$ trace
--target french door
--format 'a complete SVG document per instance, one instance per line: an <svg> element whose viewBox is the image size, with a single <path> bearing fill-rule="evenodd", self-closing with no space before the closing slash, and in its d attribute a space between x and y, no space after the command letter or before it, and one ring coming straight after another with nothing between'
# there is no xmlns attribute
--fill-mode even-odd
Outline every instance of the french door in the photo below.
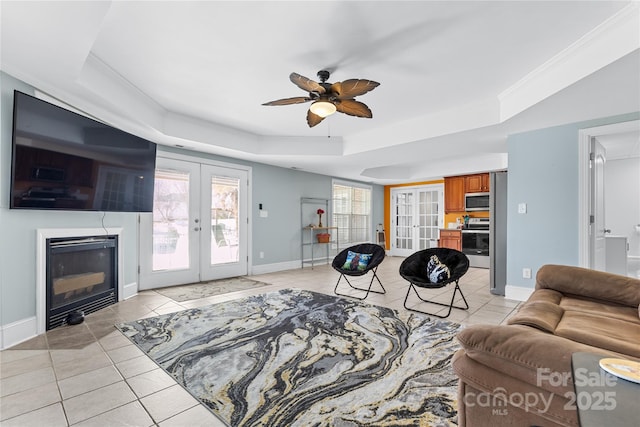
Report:
<svg viewBox="0 0 640 427"><path fill-rule="evenodd" d="M239 169L164 158L158 158L156 167L153 214L141 214L140 227L140 290L246 275L248 270L248 170Z"/></svg>
<svg viewBox="0 0 640 427"><path fill-rule="evenodd" d="M443 196L445 186L441 184L416 187L398 188L392 189L391 206L391 247L390 254L396 256L408 256L417 251L437 246L439 231L444 221Z"/></svg>

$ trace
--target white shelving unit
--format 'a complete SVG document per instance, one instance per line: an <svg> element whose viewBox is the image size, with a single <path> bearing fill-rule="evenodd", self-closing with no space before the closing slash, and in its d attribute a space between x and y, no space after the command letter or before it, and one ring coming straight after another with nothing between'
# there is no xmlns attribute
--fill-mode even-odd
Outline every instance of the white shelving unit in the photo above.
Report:
<svg viewBox="0 0 640 427"><path fill-rule="evenodd" d="M310 264L312 268L319 262L330 263L333 259L332 254L337 254L339 251L338 227L330 227L324 226L320 228L317 224L317 209L323 208L325 221L328 221L329 215L329 203L328 199L311 198L301 198L301 268L304 268L305 264ZM318 242L317 235L323 233L329 233L331 237L328 243L322 243Z"/></svg>

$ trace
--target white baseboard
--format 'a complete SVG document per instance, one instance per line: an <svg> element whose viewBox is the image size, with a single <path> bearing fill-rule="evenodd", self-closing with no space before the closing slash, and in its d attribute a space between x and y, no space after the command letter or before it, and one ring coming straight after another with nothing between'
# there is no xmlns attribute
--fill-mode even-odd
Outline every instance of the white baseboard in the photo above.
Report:
<svg viewBox="0 0 640 427"><path fill-rule="evenodd" d="M281 271L294 269L301 268L301 260L295 261L289 261L280 263L257 265L252 266L251 273L253 275L263 274Z"/></svg>
<svg viewBox="0 0 640 427"><path fill-rule="evenodd" d="M35 316L17 321L0 327L0 351L25 341L34 337L37 335L37 320Z"/></svg>
<svg viewBox="0 0 640 427"><path fill-rule="evenodd" d="M513 300L522 301L526 301L530 297L534 290L533 288L523 287L519 286L507 285L505 288L505 298Z"/></svg>
<svg viewBox="0 0 640 427"><path fill-rule="evenodd" d="M138 287L137 282L136 282L129 284L125 284L123 287L123 292L122 299L120 300L125 300L134 296L137 295L138 291Z"/></svg>

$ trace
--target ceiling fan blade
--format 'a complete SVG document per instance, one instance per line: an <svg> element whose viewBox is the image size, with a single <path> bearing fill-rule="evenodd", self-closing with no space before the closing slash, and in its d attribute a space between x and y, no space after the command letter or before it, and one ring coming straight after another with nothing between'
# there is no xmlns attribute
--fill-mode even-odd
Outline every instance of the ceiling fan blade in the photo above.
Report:
<svg viewBox="0 0 640 427"><path fill-rule="evenodd" d="M349 99L366 93L374 89L379 86L379 83L374 81L363 79L350 79L342 82L336 82L331 87L331 91L336 94L338 99Z"/></svg>
<svg viewBox="0 0 640 427"><path fill-rule="evenodd" d="M318 83L306 77L300 75L294 72L289 75L291 82L300 88L308 92L317 92L321 94L325 93L325 88Z"/></svg>
<svg viewBox="0 0 640 427"><path fill-rule="evenodd" d="M361 102L350 99L346 99L335 103L338 112L339 112L353 116L368 118L372 118L372 112L367 105Z"/></svg>
<svg viewBox="0 0 640 427"><path fill-rule="evenodd" d="M302 103L306 102L311 101L311 98L307 97L294 97L292 98L288 98L272 101L262 104L264 106L274 106L289 105Z"/></svg>
<svg viewBox="0 0 640 427"><path fill-rule="evenodd" d="M307 122L309 126L309 127L313 127L321 122L324 118L315 114L309 110L308 109L307 118Z"/></svg>

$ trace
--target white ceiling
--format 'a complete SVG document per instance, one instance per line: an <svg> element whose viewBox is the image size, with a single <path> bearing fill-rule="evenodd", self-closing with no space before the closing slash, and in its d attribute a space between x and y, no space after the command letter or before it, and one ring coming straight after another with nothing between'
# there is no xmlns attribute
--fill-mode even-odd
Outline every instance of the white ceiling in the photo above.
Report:
<svg viewBox="0 0 640 427"><path fill-rule="evenodd" d="M275 165L382 184L422 180L454 174L506 168L506 136L511 133L640 110L640 3L633 1L528 1L392 1L274 1L18 2L0 2L2 70L99 119L162 144L173 145ZM306 95L287 79L292 71L314 79L321 68L332 71L330 82L362 77L382 83L373 91L357 98L373 110L372 120L334 114L312 129L306 125L307 104L267 107L260 104L274 99Z"/></svg>

